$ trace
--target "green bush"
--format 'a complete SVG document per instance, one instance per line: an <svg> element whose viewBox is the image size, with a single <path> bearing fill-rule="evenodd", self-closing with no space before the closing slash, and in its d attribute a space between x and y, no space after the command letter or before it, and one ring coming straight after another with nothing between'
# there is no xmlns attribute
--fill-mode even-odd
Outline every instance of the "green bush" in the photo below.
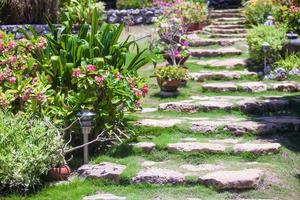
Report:
<svg viewBox="0 0 300 200"><path fill-rule="evenodd" d="M56 22L58 14L59 0L34 0L36 1L28 0L1 0L0 7L0 22L4 24L21 24L30 23L28 24L44 23L46 22L46 18L48 18L52 21Z"/></svg>
<svg viewBox="0 0 300 200"><path fill-rule="evenodd" d="M63 144L63 142L60 136L57 132L55 128L51 128L46 122L36 119L24 114L19 114L15 116L9 113L0 112L0 161L1 165L0 170L0 193L15 192L25 192L29 189L31 189L41 183L41 176L47 174L51 165L57 165L61 159L58 152Z"/></svg>
<svg viewBox="0 0 300 200"><path fill-rule="evenodd" d="M300 54L293 54L286 56L286 57L279 60L275 63L277 67L283 68L288 71L292 70L293 69L299 69L300 71Z"/></svg>
<svg viewBox="0 0 300 200"><path fill-rule="evenodd" d="M151 5L150 1L148 0L117 0L117 8L120 9L124 9L137 8L141 8L146 7Z"/></svg>
<svg viewBox="0 0 300 200"><path fill-rule="evenodd" d="M264 24L266 21L268 16L273 14L272 13L272 12L274 5L272 0L258 0L256 1L250 1L245 4L245 14L247 22L250 25L255 25Z"/></svg>
<svg viewBox="0 0 300 200"><path fill-rule="evenodd" d="M286 37L286 33L285 28L281 27L275 27L271 26L259 25L248 31L247 40L249 47L250 53L250 57L254 60L258 62L262 62L264 59L264 54L262 50L262 45L265 41L266 42L270 44L270 51L269 51L267 56L269 60L269 62L273 62L279 59L280 58L280 54L283 47L287 40Z"/></svg>
<svg viewBox="0 0 300 200"><path fill-rule="evenodd" d="M293 32L300 34L300 7L294 6L289 6L285 5L283 6L279 6L275 9L274 10L274 16L276 21L283 24L287 27L288 31Z"/></svg>

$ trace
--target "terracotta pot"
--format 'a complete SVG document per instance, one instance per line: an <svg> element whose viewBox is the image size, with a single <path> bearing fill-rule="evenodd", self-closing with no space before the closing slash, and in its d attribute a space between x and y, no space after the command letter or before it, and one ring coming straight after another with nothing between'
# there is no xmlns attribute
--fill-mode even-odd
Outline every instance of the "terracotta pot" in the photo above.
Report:
<svg viewBox="0 0 300 200"><path fill-rule="evenodd" d="M60 167L52 168L50 169L49 174L50 178L55 181L66 180L69 176L71 174L71 170L69 166L68 165L64 165Z"/></svg>
<svg viewBox="0 0 300 200"><path fill-rule="evenodd" d="M172 81L166 80L162 80L158 78L157 79L157 80L159 87L160 85L161 91L170 92L177 92L179 87L182 85L182 80L170 80Z"/></svg>
<svg viewBox="0 0 300 200"><path fill-rule="evenodd" d="M176 57L175 59L176 65L178 65L183 66L188 59L189 59L190 55L189 55L185 57L184 58L180 56L181 57ZM170 54L169 56L169 54L165 52L163 55L164 57L170 65L174 65L173 60L171 56Z"/></svg>

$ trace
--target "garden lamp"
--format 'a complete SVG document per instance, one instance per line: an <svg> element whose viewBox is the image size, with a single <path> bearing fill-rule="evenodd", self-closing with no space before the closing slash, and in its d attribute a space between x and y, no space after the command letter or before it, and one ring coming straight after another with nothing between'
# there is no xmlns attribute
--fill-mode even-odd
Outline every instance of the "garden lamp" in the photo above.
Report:
<svg viewBox="0 0 300 200"><path fill-rule="evenodd" d="M264 74L267 74L269 72L267 64L267 53L269 52L270 48L270 44L266 42L265 41L262 45L262 50L264 53Z"/></svg>
<svg viewBox="0 0 300 200"><path fill-rule="evenodd" d="M96 114L90 111L83 111L81 112L80 112L76 115L80 118L79 123L80 121L80 126L82 130L83 138L83 144L87 144L89 141L89 135L91 132L92 127L92 123L93 119ZM88 145L85 145L83 150L83 154L84 164L87 164L89 160L88 149Z"/></svg>

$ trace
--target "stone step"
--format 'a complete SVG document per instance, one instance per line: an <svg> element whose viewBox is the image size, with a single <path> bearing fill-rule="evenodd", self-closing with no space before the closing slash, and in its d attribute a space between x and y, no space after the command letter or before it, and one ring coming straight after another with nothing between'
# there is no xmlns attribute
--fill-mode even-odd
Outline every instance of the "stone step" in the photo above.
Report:
<svg viewBox="0 0 300 200"><path fill-rule="evenodd" d="M209 32L216 34L243 34L247 32L247 30L243 28L227 29L218 29L214 28L209 30L211 31Z"/></svg>
<svg viewBox="0 0 300 200"><path fill-rule="evenodd" d="M277 133L289 132L298 131L300 127L300 118L291 116L281 116L261 117L253 119L235 118L229 116L225 116L217 119L212 120L208 118L181 118L179 123L172 125L188 124L192 132L207 133L212 133L220 131L225 131L237 136L243 135L248 133L260 135L262 134ZM163 126L161 126L162 122L168 123L169 119L152 119L150 124L148 119L141 119L136 124L140 126L159 127L166 128ZM223 141L219 143L237 143L238 141ZM193 139L187 140L182 140L182 142L192 142L197 141ZM152 142L150 145L155 146ZM144 149L144 146L140 148ZM179 121L179 119L176 120Z"/></svg>
<svg viewBox="0 0 300 200"><path fill-rule="evenodd" d="M224 92L233 91L254 92L275 91L288 92L295 92L300 91L300 84L296 82L283 82L275 83L255 82L244 82L240 83L230 82L217 82L215 83L210 83L202 84L202 87L204 91L215 92Z"/></svg>
<svg viewBox="0 0 300 200"><path fill-rule="evenodd" d="M254 113L256 114L272 112L286 112L292 104L293 99L289 100L284 98L278 97L267 97L263 98L251 97L226 96L221 96L207 97L203 96L199 97L195 96L191 100L179 101L175 102L161 103L159 106L159 110L164 111L189 112L189 113L200 112L207 112L215 110L221 110L229 112L235 110L239 110L244 113Z"/></svg>
<svg viewBox="0 0 300 200"><path fill-rule="evenodd" d="M211 13L240 13L244 10L240 9L224 9L220 10L211 10Z"/></svg>
<svg viewBox="0 0 300 200"><path fill-rule="evenodd" d="M244 39L238 38L237 39L235 38L216 39L208 38L200 38L196 36L197 37L189 37L190 42L190 46L195 47L208 46L213 45L228 46L232 46L237 42L244 41Z"/></svg>
<svg viewBox="0 0 300 200"><path fill-rule="evenodd" d="M220 17L222 18L218 18L213 21L220 22L241 22L245 23L246 21L247 20L243 17Z"/></svg>
<svg viewBox="0 0 300 200"><path fill-rule="evenodd" d="M243 25L237 24L229 25L231 24L227 25L226 24L224 25L212 25L208 26L209 28L214 29L244 29L247 28Z"/></svg>
<svg viewBox="0 0 300 200"><path fill-rule="evenodd" d="M225 48L213 49L191 49L190 52L193 57L208 57L225 56L230 56L241 55L242 53L242 51L233 47L223 47Z"/></svg>
<svg viewBox="0 0 300 200"><path fill-rule="evenodd" d="M210 37L213 38L246 38L247 34L242 33L238 34L223 34L217 33L214 33L210 34Z"/></svg>
<svg viewBox="0 0 300 200"><path fill-rule="evenodd" d="M203 82L207 80L228 80L239 79L244 76L251 77L257 77L257 73L253 72L245 71L204 71L202 72L194 73L190 73L189 75L191 80L194 80L199 82Z"/></svg>
<svg viewBox="0 0 300 200"><path fill-rule="evenodd" d="M212 19L225 18L238 18L243 17L243 14L241 13L236 13L238 12L232 13L234 12L229 12L225 13L225 12L220 13L216 12L212 12L210 15L211 20Z"/></svg>
<svg viewBox="0 0 300 200"><path fill-rule="evenodd" d="M245 21L214 21L210 24L214 25L218 25L216 26L223 25L221 26L228 25L226 26L237 25L245 25Z"/></svg>
<svg viewBox="0 0 300 200"><path fill-rule="evenodd" d="M208 66L216 68L225 68L229 69L237 67L246 67L247 65L247 59L243 58L227 58L225 59L219 59L203 60L197 61L196 64L204 66Z"/></svg>
<svg viewBox="0 0 300 200"><path fill-rule="evenodd" d="M97 194L89 196L84 197L82 200L126 200L126 197L122 197L118 196L108 193L101 192L97 192Z"/></svg>
<svg viewBox="0 0 300 200"><path fill-rule="evenodd" d="M211 185L219 189L253 189L257 187L262 180L262 179L264 175L263 171L259 169L244 169L246 170L234 171L222 171L212 172L203 176L199 177L199 182L203 183L207 185Z"/></svg>
<svg viewBox="0 0 300 200"><path fill-rule="evenodd" d="M217 143L209 142L211 143L195 142L183 142L168 144L167 146L167 150L171 152L197 153L219 153L232 152L240 154L241 153L251 153L259 155L262 154L266 154L277 153L280 151L281 145L278 143L255 141L254 142L242 143L234 144L236 145L221 143Z"/></svg>

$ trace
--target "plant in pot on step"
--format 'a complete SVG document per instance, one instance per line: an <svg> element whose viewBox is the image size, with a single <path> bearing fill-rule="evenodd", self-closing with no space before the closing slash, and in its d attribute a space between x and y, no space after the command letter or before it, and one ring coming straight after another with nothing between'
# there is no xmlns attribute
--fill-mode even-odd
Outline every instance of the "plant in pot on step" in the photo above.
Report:
<svg viewBox="0 0 300 200"><path fill-rule="evenodd" d="M154 75L157 79L158 84L161 90L160 92L160 96L165 97L171 97L178 96L179 94L178 88L182 85L182 82L184 82L188 80L188 70L184 68L177 65L178 66L167 65L169 66L156 67L154 71Z"/></svg>
<svg viewBox="0 0 300 200"><path fill-rule="evenodd" d="M190 55L190 53L188 49L189 47L189 42L186 40L181 40L180 43L175 43L167 45L165 45L163 52L163 56L167 61L170 65L175 65L184 66L185 62L189 59Z"/></svg>

